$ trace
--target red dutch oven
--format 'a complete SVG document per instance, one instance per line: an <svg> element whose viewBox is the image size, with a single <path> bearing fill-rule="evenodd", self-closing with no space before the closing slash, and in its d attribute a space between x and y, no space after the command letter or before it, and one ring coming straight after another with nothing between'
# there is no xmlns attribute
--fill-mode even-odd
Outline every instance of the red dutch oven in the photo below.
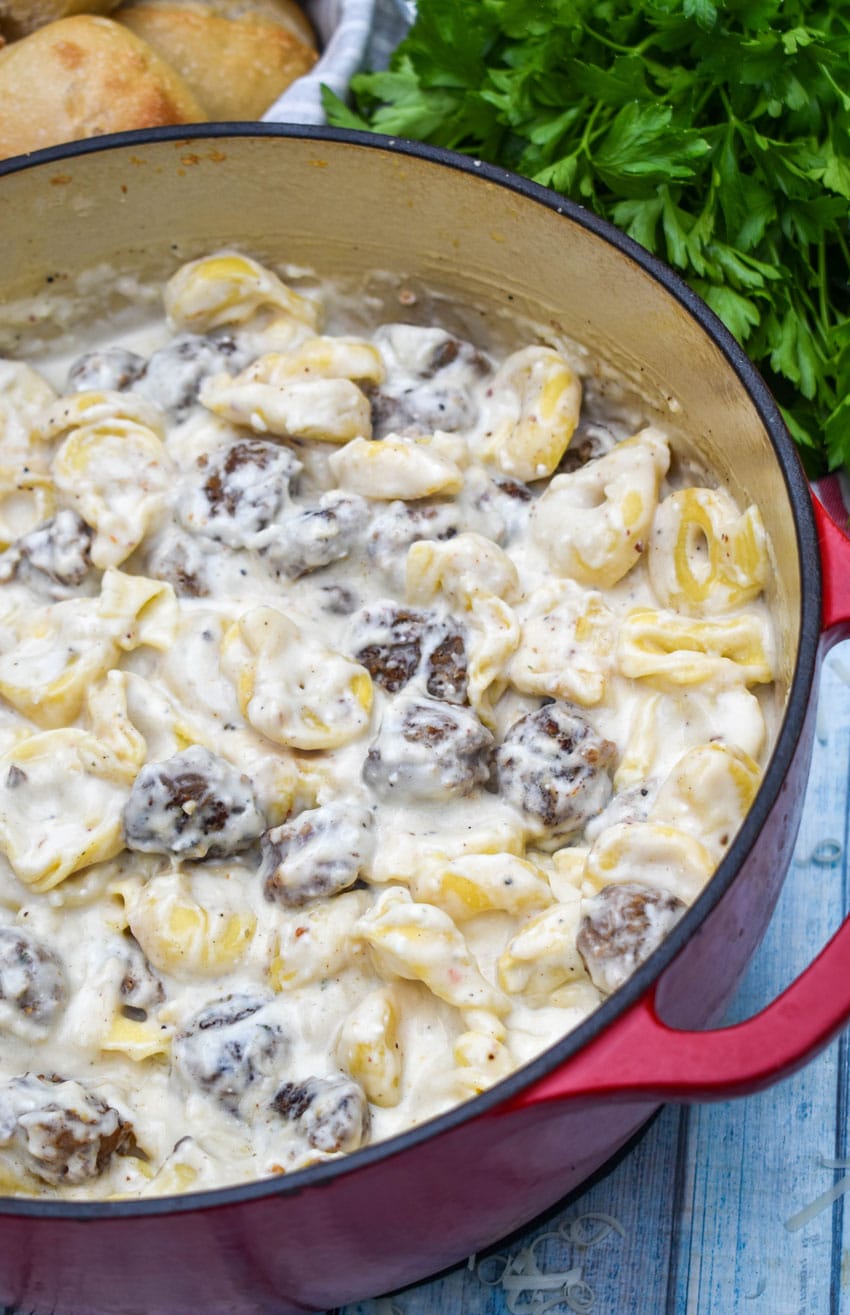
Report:
<svg viewBox="0 0 850 1315"><path fill-rule="evenodd" d="M743 501L758 501L773 544L773 576L769 596L778 631L778 731L760 791L738 835L705 891L652 958L578 1029L494 1088L401 1136L284 1177L184 1197L93 1203L16 1199L0 1200L0 1304L33 1312L233 1315L323 1310L420 1280L520 1227L582 1183L632 1136L663 1102L720 1099L752 1092L794 1071L828 1042L850 1017L850 921L791 986L757 1016L731 1027L717 1027L764 932L792 855L811 755L813 704L820 659L829 645L850 632L850 542L811 495L793 446L763 381L719 321L672 272L598 217L529 182L451 153L368 135L280 126L218 125L103 138L0 164L0 329L18 298L49 289L59 299L80 272L98 270L87 286L115 287L115 270L147 278L221 245L236 245L262 259L293 261L348 280L388 271L390 287L426 288L463 306L483 334L490 322L529 318L568 334L629 377L687 456L707 467Z"/></svg>

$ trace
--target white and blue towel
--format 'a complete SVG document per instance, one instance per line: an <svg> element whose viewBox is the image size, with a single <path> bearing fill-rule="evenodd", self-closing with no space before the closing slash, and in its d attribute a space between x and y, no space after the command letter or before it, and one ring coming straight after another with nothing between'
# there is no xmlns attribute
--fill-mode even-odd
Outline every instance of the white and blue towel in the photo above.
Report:
<svg viewBox="0 0 850 1315"><path fill-rule="evenodd" d="M264 122L321 124L326 121L321 100L321 86L326 83L340 98L345 98L351 77L360 70L385 68L393 50L409 26L414 6L410 0L306 0L304 7L318 35L322 54L309 73L299 78L280 96L263 116Z"/></svg>

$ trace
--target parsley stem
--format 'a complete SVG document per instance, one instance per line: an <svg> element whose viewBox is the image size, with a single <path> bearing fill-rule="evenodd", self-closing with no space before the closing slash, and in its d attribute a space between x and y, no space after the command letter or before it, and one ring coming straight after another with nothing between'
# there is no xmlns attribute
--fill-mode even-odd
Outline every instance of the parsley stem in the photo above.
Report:
<svg viewBox="0 0 850 1315"><path fill-rule="evenodd" d="M656 34L652 31L640 42L630 45L624 45L614 41L610 38L603 35L584 22L583 31L588 37L598 42L603 46L618 53L630 56L640 56L644 50L650 47L656 39Z"/></svg>
<svg viewBox="0 0 850 1315"><path fill-rule="evenodd" d="M827 291L828 285L826 262L826 243L822 236L818 244L818 270L819 316L823 334L826 340L829 330L829 317Z"/></svg>

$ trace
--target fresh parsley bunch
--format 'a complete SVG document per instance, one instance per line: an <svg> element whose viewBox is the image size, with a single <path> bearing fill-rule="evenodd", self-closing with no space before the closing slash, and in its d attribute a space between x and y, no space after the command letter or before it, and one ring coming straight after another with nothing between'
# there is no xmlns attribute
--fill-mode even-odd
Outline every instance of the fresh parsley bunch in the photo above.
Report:
<svg viewBox="0 0 850 1315"><path fill-rule="evenodd" d="M419 0L417 19L386 70L354 78L352 110L326 91L328 121L434 143L507 167L579 200L677 268L740 340L771 386L812 476L850 464L850 0L519 0Z"/></svg>

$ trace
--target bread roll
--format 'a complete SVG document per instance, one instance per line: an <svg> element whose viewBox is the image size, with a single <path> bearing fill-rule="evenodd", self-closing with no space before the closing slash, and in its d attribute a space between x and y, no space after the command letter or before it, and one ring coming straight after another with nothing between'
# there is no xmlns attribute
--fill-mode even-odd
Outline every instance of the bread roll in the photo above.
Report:
<svg viewBox="0 0 850 1315"><path fill-rule="evenodd" d="M208 117L179 76L131 31L107 18L83 15L61 19L0 50L0 158L75 139L143 127L203 121Z"/></svg>
<svg viewBox="0 0 850 1315"><path fill-rule="evenodd" d="M304 10L296 0L204 0L215 14L227 18L238 18L248 13L264 16L286 28L315 50L317 46L316 35Z"/></svg>
<svg viewBox="0 0 850 1315"><path fill-rule="evenodd" d="M284 24L282 17L269 17L270 5L264 4L262 12L236 4L231 8L198 0L140 0L117 10L115 17L145 41L178 72L213 120L257 120L294 79L307 72L316 59L316 51Z"/></svg>
<svg viewBox="0 0 850 1315"><path fill-rule="evenodd" d="M83 12L91 14L105 14L117 7L121 0L0 0L0 33L9 40L18 39L47 24L62 18Z"/></svg>

